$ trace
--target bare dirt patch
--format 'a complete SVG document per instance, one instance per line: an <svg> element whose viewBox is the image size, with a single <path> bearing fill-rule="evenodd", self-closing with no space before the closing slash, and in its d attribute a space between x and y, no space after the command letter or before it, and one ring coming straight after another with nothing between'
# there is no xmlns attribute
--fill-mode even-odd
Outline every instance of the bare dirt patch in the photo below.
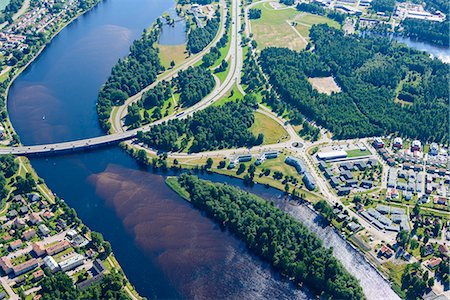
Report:
<svg viewBox="0 0 450 300"><path fill-rule="evenodd" d="M308 78L308 80L314 89L318 91L319 93L323 93L329 95L331 95L334 91L334 93L338 93L341 92L341 88L338 86L333 77L329 76L331 77L324 77Z"/></svg>

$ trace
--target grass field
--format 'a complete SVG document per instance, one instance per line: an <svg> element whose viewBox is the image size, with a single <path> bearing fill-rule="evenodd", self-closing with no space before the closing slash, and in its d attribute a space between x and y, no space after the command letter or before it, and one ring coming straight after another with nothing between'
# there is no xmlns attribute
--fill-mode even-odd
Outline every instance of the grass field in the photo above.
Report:
<svg viewBox="0 0 450 300"><path fill-rule="evenodd" d="M261 9L262 12L261 19L251 20L251 30L255 37L255 39L261 49L272 46L287 47L294 50L300 50L305 48L307 43L309 40L309 32L312 25L326 23L333 27L339 28L339 23L326 17L300 12L293 8L288 8L276 10L271 7L269 3L262 3L255 6L254 8ZM294 23L294 28L290 25Z"/></svg>
<svg viewBox="0 0 450 300"><path fill-rule="evenodd" d="M187 54L185 53L186 47L185 43L181 45L158 45L158 47L160 51L159 55L161 60L162 65L167 69L170 68L170 63L172 60L174 61L176 66L183 62L187 57Z"/></svg>
<svg viewBox="0 0 450 300"><path fill-rule="evenodd" d="M239 90L236 85L237 84L234 84L232 89L218 101L213 104L213 106L220 106L228 102L232 102L231 101L235 102L238 100L243 98L243 95Z"/></svg>
<svg viewBox="0 0 450 300"><path fill-rule="evenodd" d="M183 188L182 188L178 182L178 181L177 177L167 177L165 181L166 184L175 192L181 197L186 200L189 201L189 193Z"/></svg>
<svg viewBox="0 0 450 300"><path fill-rule="evenodd" d="M314 89L316 90L320 93L324 93L330 96L333 92L338 93L342 91L335 81L333 77L329 76L331 77L322 77L308 78L308 80Z"/></svg>
<svg viewBox="0 0 450 300"><path fill-rule="evenodd" d="M354 149L352 150L346 150L347 153L349 158L364 156L371 155L371 152L369 150L365 150L361 151L360 149Z"/></svg>
<svg viewBox="0 0 450 300"><path fill-rule="evenodd" d="M253 7L261 10L262 12L260 19L251 20L251 30L255 37L255 39L261 49L272 46L287 47L294 50L300 50L306 48L306 43L287 22L289 20L293 20L299 13L297 10L293 9L276 10L271 7L269 3L262 3Z"/></svg>
<svg viewBox="0 0 450 300"><path fill-rule="evenodd" d="M257 136L258 134L263 133L264 135L264 140L263 144L265 145L270 144L274 144L283 141L287 140L289 135L286 131L281 125L271 118L259 112L254 113L255 118L255 122L250 129L253 134Z"/></svg>

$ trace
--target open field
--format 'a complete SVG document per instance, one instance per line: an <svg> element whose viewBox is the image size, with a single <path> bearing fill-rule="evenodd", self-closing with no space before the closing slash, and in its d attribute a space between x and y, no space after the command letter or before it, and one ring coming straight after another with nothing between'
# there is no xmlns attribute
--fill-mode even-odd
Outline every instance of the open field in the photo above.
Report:
<svg viewBox="0 0 450 300"><path fill-rule="evenodd" d="M349 158L353 158L363 156L371 155L371 152L368 150L363 150L363 151L359 149L355 149L351 150L346 150L347 153Z"/></svg>
<svg viewBox="0 0 450 300"><path fill-rule="evenodd" d="M250 129L252 133L256 136L261 133L264 134L264 140L263 145L279 143L288 139L288 134L284 128L281 125L271 118L259 112L254 112L255 121Z"/></svg>
<svg viewBox="0 0 450 300"><path fill-rule="evenodd" d="M313 86L312 87L320 93L325 93L323 94L331 95L333 92L338 93L342 91L335 81L333 77L329 76L331 77L324 77L308 78L309 83Z"/></svg>
<svg viewBox="0 0 450 300"><path fill-rule="evenodd" d="M271 7L269 3L262 3L253 7L261 10L262 12L260 19L251 20L251 30L255 37L255 39L261 49L272 46L287 47L294 50L300 50L306 48L306 43L286 21L294 19L299 13L298 11L292 8L286 9L276 10Z"/></svg>
<svg viewBox="0 0 450 300"><path fill-rule="evenodd" d="M251 20L251 30L254 34L255 38L261 49L272 46L287 47L294 50L301 50L305 48L309 38L309 32L312 25L325 23L333 27L339 28L339 23L326 17L297 11L295 8L289 8L284 6L280 9L275 9L268 3L261 3L253 8L261 9L262 13L260 19Z"/></svg>
<svg viewBox="0 0 450 300"><path fill-rule="evenodd" d="M167 69L170 68L170 62L173 60L175 63L175 65L179 65L181 63L187 58L187 54L185 53L186 47L185 43L181 45L158 45L158 47L160 51L159 55L161 60L162 65Z"/></svg>

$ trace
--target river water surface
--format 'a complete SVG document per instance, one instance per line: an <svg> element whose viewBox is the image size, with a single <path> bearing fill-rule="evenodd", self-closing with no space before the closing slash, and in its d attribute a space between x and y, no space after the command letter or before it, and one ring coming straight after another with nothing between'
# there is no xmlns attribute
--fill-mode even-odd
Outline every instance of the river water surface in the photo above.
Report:
<svg viewBox="0 0 450 300"><path fill-rule="evenodd" d="M31 158L32 165L53 191L65 200L91 229L101 232L111 243L115 253L127 276L142 295L151 298L244 299L308 299L312 296L305 289L297 289L274 273L266 263L251 255L243 244L225 232L179 197L164 184L164 177L140 168L133 159L115 145L91 151L45 158ZM8 99L8 108L12 122L24 145L65 141L103 135L98 125L95 109L96 98L99 88L107 79L115 62L127 54L130 44L165 11L173 7L174 2L165 0L107 0L63 30L40 56L12 85ZM316 215L306 207L289 205L280 198L280 192L255 186L253 192L273 201L302 221L324 240L325 245L334 249L335 254L354 275L360 279L368 299L395 299L396 295L367 262L332 230L318 226ZM240 181L215 175L208 179L229 183L245 188ZM179 43L179 35L173 40L169 29L163 39L165 44Z"/></svg>
<svg viewBox="0 0 450 300"><path fill-rule="evenodd" d="M290 299L307 299L312 297L305 291L298 289L272 272L268 265L250 254L243 244L227 233L222 231L210 220L181 199L164 184L164 177L141 169L131 158L118 147L108 147L93 151L46 158L31 158L32 165L53 191L75 209L82 220L92 229L103 233L106 239L110 241L114 251L127 276L142 295L151 298L241 299L245 298ZM48 143L91 137L103 134L98 125L95 107L98 90L107 79L113 66L119 58L127 55L130 44L165 11L173 7L174 2L165 0L107 0L63 30L39 57L15 82L11 88L8 99L8 108L12 122L24 145Z"/></svg>

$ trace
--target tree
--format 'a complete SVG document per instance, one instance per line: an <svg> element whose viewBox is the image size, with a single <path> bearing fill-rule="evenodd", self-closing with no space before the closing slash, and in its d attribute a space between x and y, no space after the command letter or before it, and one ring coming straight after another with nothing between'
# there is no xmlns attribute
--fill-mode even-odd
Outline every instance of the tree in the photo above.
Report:
<svg viewBox="0 0 450 300"><path fill-rule="evenodd" d="M404 230L401 230L397 235L396 240L399 245L406 249L410 243L411 237L409 232Z"/></svg>
<svg viewBox="0 0 450 300"><path fill-rule="evenodd" d="M172 69L175 65L175 61L173 60L171 60L170 65L170 66Z"/></svg>
<svg viewBox="0 0 450 300"><path fill-rule="evenodd" d="M91 233L91 237L92 243L97 249L98 251L102 245L104 241L103 236L102 234L98 232L92 231Z"/></svg>
<svg viewBox="0 0 450 300"><path fill-rule="evenodd" d="M103 243L104 253L105 251L105 256L108 257L112 252L112 247L110 243L108 241L104 241Z"/></svg>
<svg viewBox="0 0 450 300"><path fill-rule="evenodd" d="M213 162L212 158L209 157L206 162L206 168L209 169L212 167L213 163Z"/></svg>

